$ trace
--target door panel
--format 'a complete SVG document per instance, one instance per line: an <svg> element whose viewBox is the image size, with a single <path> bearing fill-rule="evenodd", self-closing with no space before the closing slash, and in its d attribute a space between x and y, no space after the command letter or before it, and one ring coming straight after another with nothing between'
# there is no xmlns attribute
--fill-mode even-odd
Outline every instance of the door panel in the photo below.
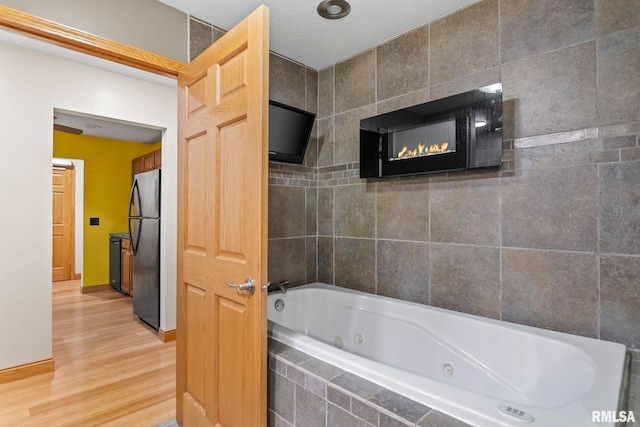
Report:
<svg viewBox="0 0 640 427"><path fill-rule="evenodd" d="M217 188L218 192L216 196L219 202L216 214L220 221L216 222L216 230L217 256L224 256L231 260L242 263L246 262L247 257L245 244L251 244L246 238L243 226L243 220L248 213L244 211L245 207L253 205L245 198L250 197L254 194L251 188L247 188L245 177L247 173L243 161L249 155L245 151L246 147L235 142L247 138L246 119L241 121L219 128L219 140L215 166L218 174L216 179L219 184Z"/></svg>
<svg viewBox="0 0 640 427"><path fill-rule="evenodd" d="M73 183L74 169L70 168L54 167L52 174L52 269L52 281L70 280L74 274L73 268L74 248L73 240L74 236L73 230L74 222L74 187Z"/></svg>
<svg viewBox="0 0 640 427"><path fill-rule="evenodd" d="M212 213L207 211L206 201L214 196L207 198L208 185L189 185L186 189L187 193L185 199L186 220L184 225L186 241L185 244L185 249L191 252L206 255L206 245L205 238L207 234L205 227L206 225L206 218ZM207 180L207 167L206 160L208 155L207 150L212 144L207 142L207 133L186 141L185 140L186 150L185 164L186 182L191 183L201 182L206 184Z"/></svg>
<svg viewBox="0 0 640 427"><path fill-rule="evenodd" d="M268 8L261 6L182 70L179 77L179 170L178 243L177 420L184 426L211 426L228 427L265 426L267 417L266 398L266 294L259 289L261 283L266 283L267 269L268 75ZM251 294L231 288L228 283L243 284L247 278L254 278L257 289Z"/></svg>
<svg viewBox="0 0 640 427"><path fill-rule="evenodd" d="M245 384L239 381L237 373L243 371L243 361L252 356L245 354L245 339L244 332L248 322L245 305L217 295L216 299L217 327L215 333L219 339L215 351L214 358L215 364L214 369L218 374L218 382L216 386L217 393L243 397ZM242 426L242 413L238 411L234 399L219 399L217 408L218 422L224 426ZM234 357L227 357L226 353L234 354Z"/></svg>

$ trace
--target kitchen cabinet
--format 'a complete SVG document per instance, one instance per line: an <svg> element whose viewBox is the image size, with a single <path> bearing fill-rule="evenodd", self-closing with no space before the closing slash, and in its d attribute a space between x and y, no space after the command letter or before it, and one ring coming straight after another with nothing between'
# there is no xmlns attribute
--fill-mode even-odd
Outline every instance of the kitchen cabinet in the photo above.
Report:
<svg viewBox="0 0 640 427"><path fill-rule="evenodd" d="M143 156L144 171L147 171L155 169L155 158L154 151Z"/></svg>
<svg viewBox="0 0 640 427"><path fill-rule="evenodd" d="M153 151L154 155L154 169L158 169L161 168L162 162L162 153L161 149L160 149Z"/></svg>
<svg viewBox="0 0 640 427"><path fill-rule="evenodd" d="M129 239L121 239L121 291L133 296L134 292L133 269L134 257L133 252L131 248L131 243Z"/></svg>
<svg viewBox="0 0 640 427"><path fill-rule="evenodd" d="M159 149L133 159L132 162L132 175L139 173L161 168L162 162L162 158L161 149Z"/></svg>
<svg viewBox="0 0 640 427"><path fill-rule="evenodd" d="M132 176L133 176L139 173L144 172L144 157L140 157L133 159L132 164Z"/></svg>

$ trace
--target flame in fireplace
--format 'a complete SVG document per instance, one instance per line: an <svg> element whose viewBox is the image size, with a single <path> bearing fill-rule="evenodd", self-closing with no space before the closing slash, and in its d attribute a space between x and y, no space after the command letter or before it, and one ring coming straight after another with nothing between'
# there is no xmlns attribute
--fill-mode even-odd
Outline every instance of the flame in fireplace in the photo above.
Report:
<svg viewBox="0 0 640 427"><path fill-rule="evenodd" d="M449 145L448 142L444 142L441 144L433 144L428 147L424 144L419 143L417 148L411 150L406 146L402 147L402 148L398 153L396 158L400 159L418 157L433 154L437 154L446 152Z"/></svg>

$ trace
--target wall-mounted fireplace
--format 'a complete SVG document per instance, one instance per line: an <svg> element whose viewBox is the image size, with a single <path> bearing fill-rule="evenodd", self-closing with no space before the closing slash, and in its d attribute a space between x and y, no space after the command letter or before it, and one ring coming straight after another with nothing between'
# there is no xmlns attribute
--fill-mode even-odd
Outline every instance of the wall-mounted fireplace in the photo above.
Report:
<svg viewBox="0 0 640 427"><path fill-rule="evenodd" d="M498 83L460 94L361 120L360 127L360 178L421 174L464 169L498 166L502 163L502 85Z"/></svg>

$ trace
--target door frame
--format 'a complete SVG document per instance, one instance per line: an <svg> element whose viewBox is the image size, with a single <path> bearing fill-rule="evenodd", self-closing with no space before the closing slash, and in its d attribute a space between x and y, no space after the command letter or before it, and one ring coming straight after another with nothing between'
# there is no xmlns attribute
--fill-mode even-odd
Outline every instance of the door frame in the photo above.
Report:
<svg viewBox="0 0 640 427"><path fill-rule="evenodd" d="M21 36L30 38L95 57L173 79L177 84L178 73L186 64L151 52L105 38L27 13L4 5L0 5L0 29L8 30ZM83 281L83 271L79 278Z"/></svg>
<svg viewBox="0 0 640 427"><path fill-rule="evenodd" d="M81 288L83 281L83 264L84 256L83 257L84 246L83 242L84 232L84 159L57 157L53 157L53 165L57 162L64 164L71 162L74 168L74 191L74 201L75 205L74 214L75 223L74 230L74 268L72 280L80 280Z"/></svg>
<svg viewBox="0 0 640 427"><path fill-rule="evenodd" d="M33 15L0 5L0 26L24 36L38 39L48 43L107 60L177 80L179 72L186 64L130 46L65 26Z"/></svg>
<svg viewBox="0 0 640 427"><path fill-rule="evenodd" d="M84 32L23 12L4 6L0 4L0 29L7 30L22 37L37 40L43 43L68 49L86 56L88 59L101 58L116 64L121 64L144 72L139 74L149 73L168 78L177 83L178 70L182 68L185 64L143 50ZM141 81L146 80L133 74L132 78ZM101 66L89 65L90 68L101 69ZM163 136L163 144L167 136L166 132ZM174 328L176 324L170 324L170 329ZM175 266L170 273L175 274ZM24 377L32 375L29 373L25 373ZM166 334L174 331L167 329ZM51 363L51 371L53 371L53 363ZM177 128L175 136L177 141Z"/></svg>
<svg viewBox="0 0 640 427"><path fill-rule="evenodd" d="M38 39L42 41L92 56L132 67L137 69L172 78L177 80L179 70L183 68L185 64L141 49L82 31L2 5L0 5L0 27L27 37Z"/></svg>

